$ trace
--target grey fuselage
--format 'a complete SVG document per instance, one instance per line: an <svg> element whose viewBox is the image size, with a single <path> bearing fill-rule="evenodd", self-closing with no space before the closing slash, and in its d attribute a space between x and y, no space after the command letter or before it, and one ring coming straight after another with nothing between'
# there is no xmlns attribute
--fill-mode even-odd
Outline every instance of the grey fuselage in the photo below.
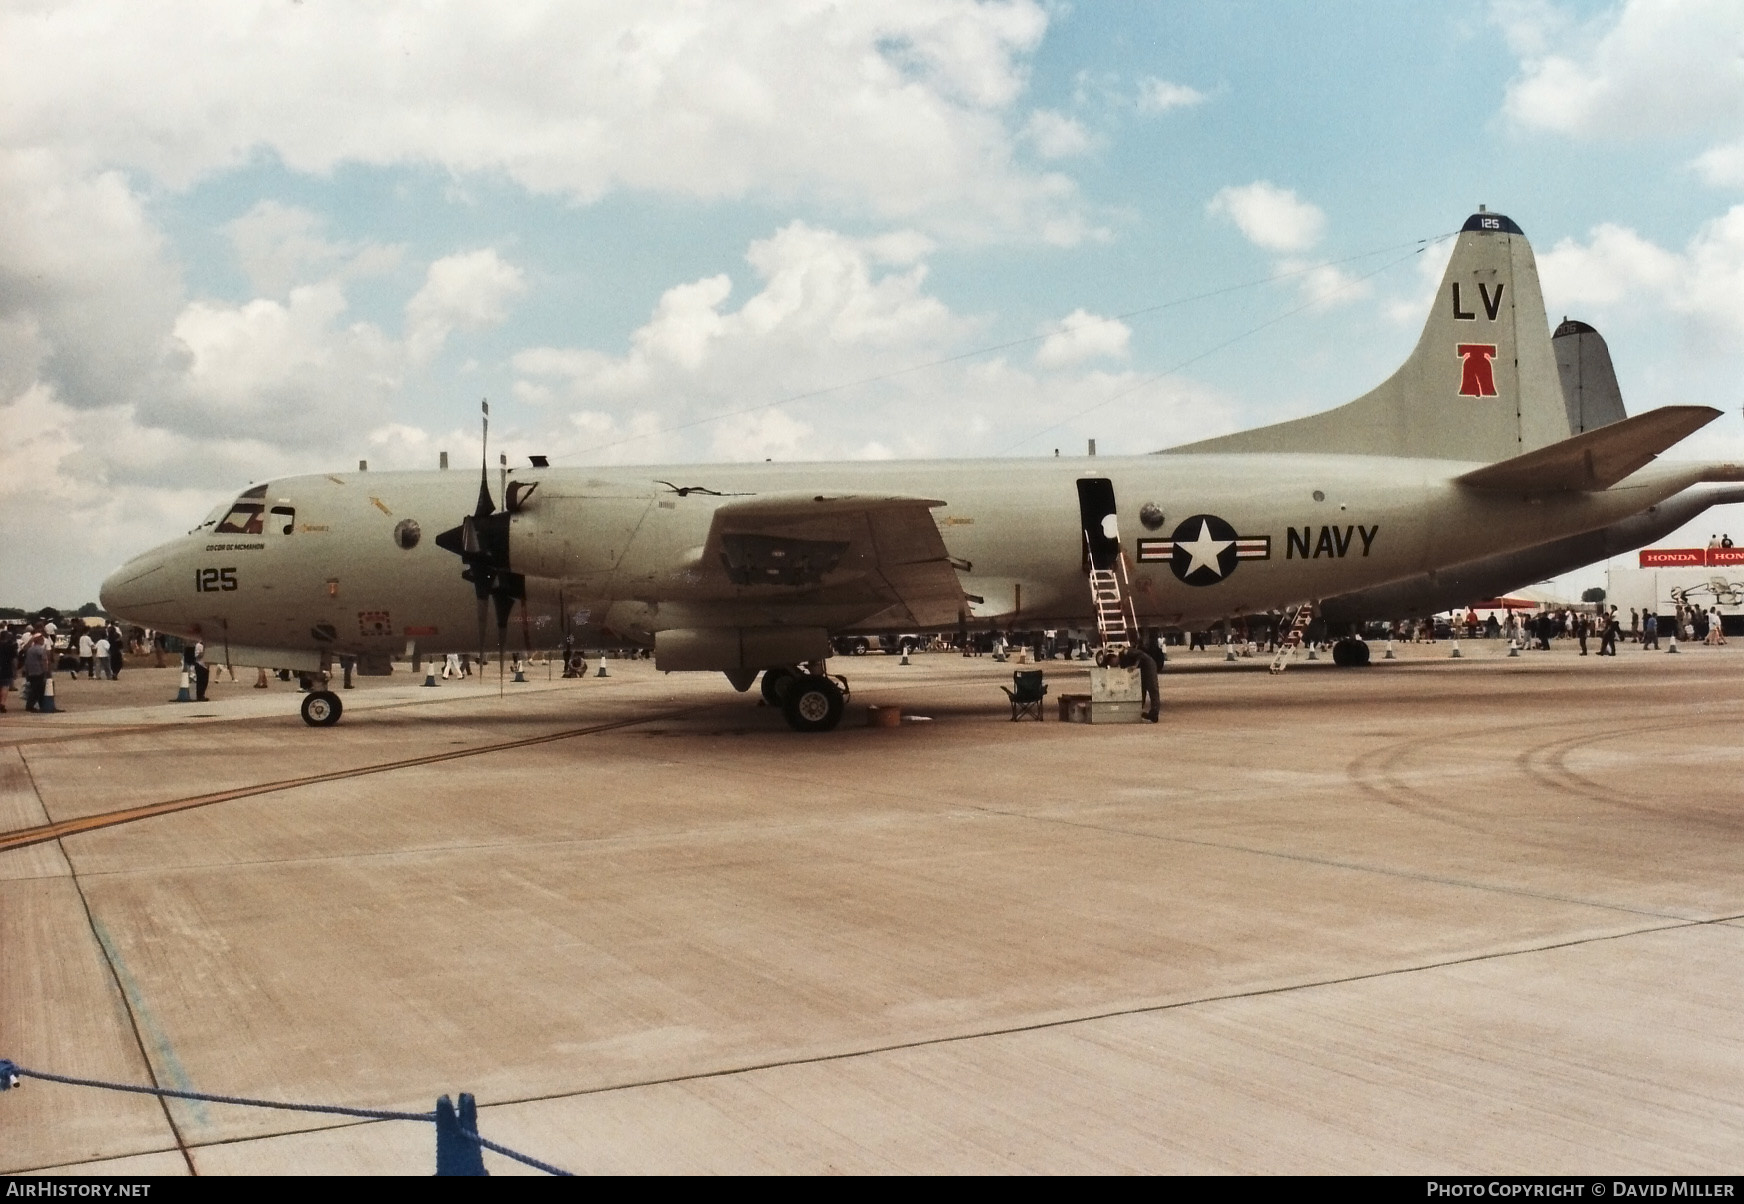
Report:
<svg viewBox="0 0 1744 1204"><path fill-rule="evenodd" d="M1441 460L1277 453L1076 458L1072 459L516 469L511 480L538 484L533 503L511 519L510 567L526 576L525 599L511 612L508 647L553 647L568 632L579 644L651 643L659 630L813 624L837 632L879 629L867 607L829 601L828 592L725 583L698 564L717 506L763 494L897 495L944 500L932 513L965 593L962 624L973 630L1083 625L1092 618L1076 489L1079 478L1104 477L1113 483L1139 620L1148 627L1189 627L1354 592L1607 527L1679 491L1699 476L1700 466L1654 464L1607 491L1523 497L1476 490L1453 481L1474 464ZM295 668L307 657L469 651L480 644L481 606L457 556L437 546L434 537L472 511L480 482L467 472L313 474L269 482L264 500L281 511L259 534L219 534L217 512L201 528L124 564L104 585L104 606L130 621L228 646L293 653L270 663ZM1146 559L1158 541L1193 537L1206 515L1226 521L1242 542L1243 554L1210 584L1187 584L1177 560ZM403 547L407 519L420 529L416 543Z"/></svg>

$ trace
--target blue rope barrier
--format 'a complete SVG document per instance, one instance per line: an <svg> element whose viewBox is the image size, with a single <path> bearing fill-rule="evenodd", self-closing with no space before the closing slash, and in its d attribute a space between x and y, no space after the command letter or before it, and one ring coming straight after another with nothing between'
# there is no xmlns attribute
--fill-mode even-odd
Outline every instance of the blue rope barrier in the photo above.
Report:
<svg viewBox="0 0 1744 1204"><path fill-rule="evenodd" d="M471 1094L462 1094L458 1115L446 1095L440 1098L432 1112L409 1112L265 1100L67 1076L26 1068L6 1059L0 1059L0 1093L20 1085L20 1079L27 1078L63 1084L200 1102L343 1116L372 1120L404 1120L435 1124L438 1136L438 1174L486 1174L478 1149L487 1149L538 1170L555 1176L570 1177L572 1173L482 1137L477 1131L476 1106ZM453 1142L454 1137L465 1138L465 1146Z"/></svg>

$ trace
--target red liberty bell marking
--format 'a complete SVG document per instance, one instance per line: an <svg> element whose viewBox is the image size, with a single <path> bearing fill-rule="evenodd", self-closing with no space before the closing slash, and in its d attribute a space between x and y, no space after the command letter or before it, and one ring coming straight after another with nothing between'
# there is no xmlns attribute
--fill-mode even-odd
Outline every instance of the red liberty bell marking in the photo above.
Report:
<svg viewBox="0 0 1744 1204"><path fill-rule="evenodd" d="M1474 397L1497 397L1497 389L1494 380L1492 362L1497 352L1496 344L1458 344L1455 351L1465 361L1458 395Z"/></svg>

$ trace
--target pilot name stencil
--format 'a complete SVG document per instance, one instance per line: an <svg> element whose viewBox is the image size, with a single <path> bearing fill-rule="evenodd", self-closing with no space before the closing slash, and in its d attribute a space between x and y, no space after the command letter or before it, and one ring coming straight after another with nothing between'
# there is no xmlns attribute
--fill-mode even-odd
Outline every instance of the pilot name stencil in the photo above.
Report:
<svg viewBox="0 0 1744 1204"><path fill-rule="evenodd" d="M1367 557L1379 528L1379 524L1369 527L1354 525L1337 526L1321 525L1317 539L1311 540L1312 526L1287 528L1286 559L1309 559L1322 557L1343 558L1351 551L1354 541L1360 539L1360 556Z"/></svg>

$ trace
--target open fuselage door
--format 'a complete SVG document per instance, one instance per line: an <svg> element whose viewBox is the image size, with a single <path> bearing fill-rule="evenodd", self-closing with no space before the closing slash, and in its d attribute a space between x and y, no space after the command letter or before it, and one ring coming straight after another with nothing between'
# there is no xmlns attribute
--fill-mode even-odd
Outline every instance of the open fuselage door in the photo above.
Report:
<svg viewBox="0 0 1744 1204"><path fill-rule="evenodd" d="M1130 573L1119 532L1115 493L1112 482L1106 478L1080 478L1077 485L1085 559L1101 649L1115 655L1132 645L1138 639L1138 625L1131 595Z"/></svg>

